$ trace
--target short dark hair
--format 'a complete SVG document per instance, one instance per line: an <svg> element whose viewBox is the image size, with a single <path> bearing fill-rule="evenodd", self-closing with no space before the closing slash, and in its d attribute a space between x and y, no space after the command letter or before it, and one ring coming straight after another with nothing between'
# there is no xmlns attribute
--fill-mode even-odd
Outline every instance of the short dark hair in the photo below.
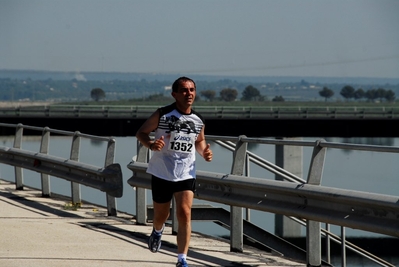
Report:
<svg viewBox="0 0 399 267"><path fill-rule="evenodd" d="M189 81L193 83L194 84L194 88L196 89L196 85L194 81L194 80L191 79L187 77L183 76L181 77L177 79L176 79L172 85L172 91L174 92L178 92L178 88L180 83L183 82Z"/></svg>

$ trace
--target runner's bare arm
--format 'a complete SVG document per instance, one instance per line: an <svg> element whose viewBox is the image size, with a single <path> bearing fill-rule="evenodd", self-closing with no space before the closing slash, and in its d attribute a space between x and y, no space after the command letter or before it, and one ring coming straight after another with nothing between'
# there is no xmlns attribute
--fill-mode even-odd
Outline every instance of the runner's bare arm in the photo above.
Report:
<svg viewBox="0 0 399 267"><path fill-rule="evenodd" d="M153 131L158 127L159 119L159 112L157 109L143 124L138 130L136 134L136 138L146 147L150 148L151 145L155 143L155 141L152 141L149 135L152 131Z"/></svg>
<svg viewBox="0 0 399 267"><path fill-rule="evenodd" d="M205 138L205 133L204 135L205 129L204 131L205 125L198 136L195 144L197 152L208 162L212 160L213 154L211 148L210 150L210 146L209 142L207 145Z"/></svg>

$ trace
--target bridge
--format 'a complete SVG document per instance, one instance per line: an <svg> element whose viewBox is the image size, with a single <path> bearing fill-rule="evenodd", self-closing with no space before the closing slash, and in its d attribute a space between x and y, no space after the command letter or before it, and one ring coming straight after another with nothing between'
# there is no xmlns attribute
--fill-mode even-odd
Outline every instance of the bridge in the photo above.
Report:
<svg viewBox="0 0 399 267"><path fill-rule="evenodd" d="M206 121L206 134L213 135L235 136L244 135L254 137L399 137L399 108L387 106L365 107L330 107L326 106L312 107L291 106L275 107L209 106L196 106L195 109L202 114ZM141 125L159 106L123 106L101 105L94 106L76 105L49 105L51 106L18 107L4 108L0 109L0 123L33 125L69 131L80 131L88 134L108 136L133 136ZM13 135L9 130L4 128L0 130L0 135ZM29 135L31 133L28 129L25 134Z"/></svg>
<svg viewBox="0 0 399 267"><path fill-rule="evenodd" d="M233 162L231 174L222 174L198 170L198 190L195 197L217 203L230 204L229 221L222 218L226 216L220 213L209 220L218 221L230 229L230 252L244 253L244 239L259 244L273 252L305 263L309 266L329 266L331 242L341 244L342 267L346 266L346 251L350 250L382 266L396 266L349 242L345 237L345 228L348 227L392 236L391 240L396 240L399 236L399 222L398 197L394 196L325 187L321 185L326 149L345 149L391 153L399 153L399 149L394 147L362 145L327 142L322 140L315 142L292 140L280 140L260 138L207 136L207 139L212 140L233 152ZM23 168L40 173L42 181L42 196L52 198L49 177L51 175L71 181L71 199L73 205L81 203L79 184L83 184L105 192L107 197L107 206L106 213L110 216L118 217L115 197L121 197L120 190L123 186L120 165L114 161L115 141L111 138L32 126L0 124L5 128L14 128L15 139L13 148L3 147L0 151L0 163L15 166L15 184L17 190L24 190ZM314 147L308 176L305 180L282 168L261 158L247 150L247 143L255 143L264 145ZM284 215L295 222L306 227L306 247L302 249L252 224L243 218L243 208L270 212ZM139 225L146 225L151 219L150 207L146 203L146 188L149 188L150 180L145 171L149 152L147 148L140 146L135 160L125 166L132 171L132 177L127 181L129 185L135 188L136 206L135 222ZM107 142L106 161L94 166L79 161L79 144L82 137ZM70 136L72 140L70 159L65 159L49 155L50 138L53 134ZM40 151L28 151L21 149L24 129L39 132L42 136ZM284 180L278 181L251 177L245 174L250 161ZM203 206L193 210L193 219L205 220ZM341 236L335 235L329 231L328 224L341 225ZM95 225L102 224L103 218L86 225L97 232ZM325 242L326 258L322 260L321 249L322 236ZM176 231L176 219L172 214L171 223L171 233ZM208 207L207 215L218 211ZM326 229L321 228L321 222L326 223Z"/></svg>
<svg viewBox="0 0 399 267"><path fill-rule="evenodd" d="M107 216L107 211L102 207L87 202L75 209L68 207L69 200L64 197L43 198L40 191L32 188L25 188L25 190L15 190L15 184L0 180L0 208L2 212L0 223L2 227L1 238L0 266L14 267L27 266L51 267L58 266L68 266L91 267L95 266L112 267L137 266L150 267L157 266L166 267L175 266L176 260L176 249L175 242L176 236L172 234L171 227L167 225L164 232L161 251L154 254L147 249L147 239L152 227L151 225L141 225L137 224L131 214L119 212L117 216ZM193 233L191 240L192 247L188 255L191 266L203 267L208 266L216 266L233 267L242 266L277 267L281 266L296 267L306 267L306 264L291 260L268 252L245 246L245 253L238 253L230 252L228 241L203 235L199 233Z"/></svg>

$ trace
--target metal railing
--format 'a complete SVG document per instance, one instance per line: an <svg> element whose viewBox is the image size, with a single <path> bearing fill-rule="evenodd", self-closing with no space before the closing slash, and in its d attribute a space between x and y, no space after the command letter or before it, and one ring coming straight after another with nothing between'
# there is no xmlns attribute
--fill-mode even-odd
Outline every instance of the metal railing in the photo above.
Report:
<svg viewBox="0 0 399 267"><path fill-rule="evenodd" d="M199 111L204 118L296 118L300 119L313 118L388 118L390 119L399 117L399 107L393 106L381 106L371 107L367 106L361 107L355 106L351 107L323 106L270 106L266 105L262 106L195 106L195 110ZM83 117L95 117L138 118L148 118L157 107L153 105L76 105L47 105L43 106L28 106L24 107L20 106L0 108L0 117Z"/></svg>
<svg viewBox="0 0 399 267"><path fill-rule="evenodd" d="M122 172L120 164L114 163L115 151L115 139L111 137L103 137L84 134L77 132L73 132L51 129L47 127L43 128L18 124L17 125L0 123L0 127L11 127L16 129L13 148L4 147L0 147L0 163L11 165L15 167L15 182L17 190L23 190L24 184L23 169L27 169L41 173L41 184L42 196L51 197L50 179L50 175L67 180L71 182L71 193L72 203L77 204L81 203L81 195L80 184L106 192L107 207L108 215L116 216L117 210L115 197L122 197L123 191L123 185ZM81 138L88 138L92 140L107 142L107 150L105 156L105 161L103 166L95 166L85 163L79 162L80 146ZM51 133L64 136L70 136L72 141L69 159L49 155L49 149ZM35 130L42 133L39 153L22 149L23 129Z"/></svg>
<svg viewBox="0 0 399 267"><path fill-rule="evenodd" d="M242 251L242 229L243 215L242 208L252 209L286 215L297 222L307 227L307 261L310 266L321 266L321 235L326 236L326 261L330 263L330 241L341 243L342 267L346 266L346 248L382 266L395 266L359 248L345 240L345 227L349 227L384 234L395 237L399 237L399 214L398 197L321 186L321 181L327 148L399 153L399 147L378 146L328 142L323 140L314 141L279 140L259 138L210 136L206 136L207 140L211 140L233 152L233 161L231 174L224 174L209 172L197 171L197 185L196 198L218 203L230 205L231 223L230 246L232 251ZM313 152L310 163L308 176L306 181L267 161L247 150L247 143L309 147L313 147ZM146 173L147 163L150 156L149 150L138 143L138 153L135 161L127 165L134 175L127 181L131 186L136 187L136 218L138 223L146 223L146 195L145 190L150 188L150 175ZM276 181L249 177L241 178L249 168L249 161L282 178L286 181ZM329 224L341 225L341 238L329 232ZM326 223L326 230L320 227L321 222Z"/></svg>
<svg viewBox="0 0 399 267"><path fill-rule="evenodd" d="M307 227L307 239L308 263L312 266L320 266L321 254L320 245L321 235L326 236L326 261L330 262L329 246L330 241L340 243L342 248L342 267L346 266L346 248L383 266L394 266L345 240L345 227L349 227L399 237L399 214L398 197L324 187L320 185L324 166L324 161L327 148L399 153L399 147L377 146L327 142L321 139L315 142L309 141L281 140L258 138L219 136L207 136L207 140L212 141L233 152L233 162L230 174L224 174L201 171L197 171L197 198L230 205L231 226L230 245L232 250L238 251L242 250L242 236L243 208L247 208L247 215L251 209L287 215L293 220ZM80 183L107 192L107 206L109 215L116 215L116 205L115 198L122 195L122 177L119 164L114 164L115 139L111 137L102 137L38 127L0 123L0 127L14 127L16 131L13 148L0 148L0 162L14 166L16 189L23 189L24 184L22 169L28 169L41 173L43 196L51 196L49 174L71 181L71 194L73 203L80 203ZM248 143L283 146L313 147L313 152L306 181L247 150ZM145 223L147 218L146 189L150 188L150 176L145 172L151 155L147 148L139 145L136 160L127 166L134 174L127 183L136 188L136 223ZM86 138L108 142L104 167L99 167L79 162L80 138ZM50 134L71 136L72 140L70 158L66 159L48 155ZM40 131L42 135L39 153L21 149L24 129ZM284 179L286 181L275 181L249 177L249 162L251 162ZM329 223L341 226L341 237L332 234L329 230ZM321 229L320 222L326 223L326 229ZM172 227L176 227L177 220L173 219Z"/></svg>

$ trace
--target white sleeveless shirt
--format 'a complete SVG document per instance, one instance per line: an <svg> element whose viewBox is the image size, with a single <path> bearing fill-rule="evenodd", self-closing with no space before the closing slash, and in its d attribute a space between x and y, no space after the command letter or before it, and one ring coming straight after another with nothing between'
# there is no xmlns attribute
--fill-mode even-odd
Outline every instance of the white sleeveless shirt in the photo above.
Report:
<svg viewBox="0 0 399 267"><path fill-rule="evenodd" d="M158 126L155 132L155 139L159 139L163 135L165 144L161 151L154 151L149 163L147 172L159 178L171 181L180 181L197 177L196 176L195 157L196 155L195 142L204 125L204 121L201 115L192 110L190 114L185 114L178 111L175 103L158 109L160 116Z"/></svg>

